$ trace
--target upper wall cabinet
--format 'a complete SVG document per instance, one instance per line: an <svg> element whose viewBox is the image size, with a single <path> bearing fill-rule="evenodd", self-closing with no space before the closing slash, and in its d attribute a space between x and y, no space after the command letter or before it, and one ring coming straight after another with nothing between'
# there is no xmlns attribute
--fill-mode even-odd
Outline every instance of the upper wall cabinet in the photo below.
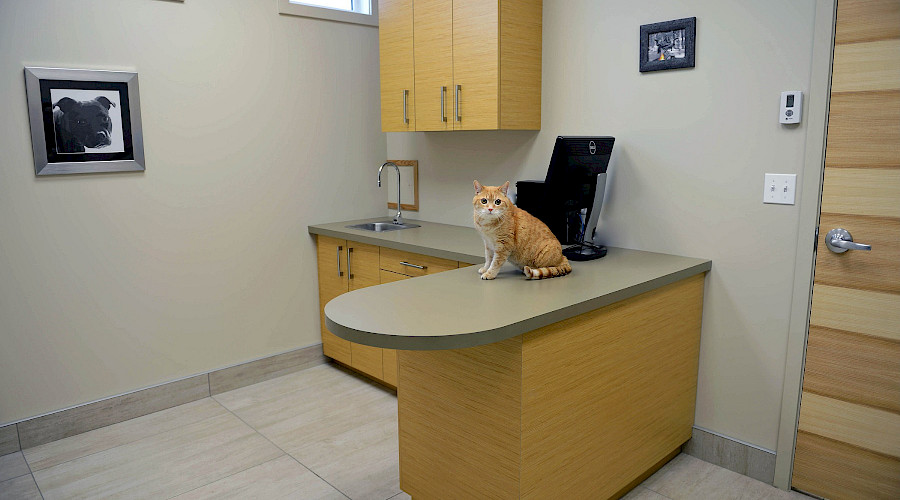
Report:
<svg viewBox="0 0 900 500"><path fill-rule="evenodd" d="M541 100L541 0L379 0L382 115L383 131L418 131L524 129L540 130Z"/></svg>
<svg viewBox="0 0 900 500"><path fill-rule="evenodd" d="M379 0L379 33L382 127L385 132L416 131L415 111L413 33L413 0Z"/></svg>

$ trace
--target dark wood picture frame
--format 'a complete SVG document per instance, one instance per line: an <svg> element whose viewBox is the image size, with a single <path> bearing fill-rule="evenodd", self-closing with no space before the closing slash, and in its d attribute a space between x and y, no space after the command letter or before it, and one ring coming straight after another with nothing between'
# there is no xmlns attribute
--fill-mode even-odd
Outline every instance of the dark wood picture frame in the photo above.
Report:
<svg viewBox="0 0 900 500"><path fill-rule="evenodd" d="M644 72L695 67L696 17L685 18L640 26L639 71ZM661 42L665 41L665 46Z"/></svg>

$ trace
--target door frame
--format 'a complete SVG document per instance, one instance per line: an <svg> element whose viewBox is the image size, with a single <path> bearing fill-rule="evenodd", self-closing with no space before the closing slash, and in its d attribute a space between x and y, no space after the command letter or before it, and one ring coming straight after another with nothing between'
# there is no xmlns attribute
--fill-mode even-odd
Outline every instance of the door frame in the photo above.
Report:
<svg viewBox="0 0 900 500"><path fill-rule="evenodd" d="M799 218L789 327L776 455L774 485L785 490L790 489L792 473L808 332L815 262L816 227L819 219L824 172L825 151L830 97L837 0L816 0L816 8L812 59L806 121L806 147L804 164L799 189Z"/></svg>

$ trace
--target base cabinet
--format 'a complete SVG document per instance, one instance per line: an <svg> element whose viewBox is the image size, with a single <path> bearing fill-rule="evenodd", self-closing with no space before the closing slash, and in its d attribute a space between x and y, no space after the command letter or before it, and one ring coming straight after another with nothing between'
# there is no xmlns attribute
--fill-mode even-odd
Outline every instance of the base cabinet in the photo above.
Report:
<svg viewBox="0 0 900 500"><path fill-rule="evenodd" d="M317 236L317 266L319 285L320 319L323 350L325 355L341 363L349 366L351 362L351 343L334 335L328 331L325 325L324 310L324 304L341 294L349 291L349 278L346 273L347 266L346 255L347 241L324 236Z"/></svg>
<svg viewBox="0 0 900 500"><path fill-rule="evenodd" d="M338 337L327 330L324 315L324 306L332 299L346 292L366 287L445 271L470 265L465 263L319 235L317 235L317 267L318 273L321 332L324 354L338 362L368 376L396 388L398 379L398 351L354 343Z"/></svg>

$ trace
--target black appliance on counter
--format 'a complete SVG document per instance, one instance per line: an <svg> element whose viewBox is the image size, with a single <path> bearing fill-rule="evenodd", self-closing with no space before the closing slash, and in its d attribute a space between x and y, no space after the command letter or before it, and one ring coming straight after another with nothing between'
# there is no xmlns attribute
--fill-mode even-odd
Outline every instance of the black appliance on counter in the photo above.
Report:
<svg viewBox="0 0 900 500"><path fill-rule="evenodd" d="M516 182L517 206L527 211L545 223L563 245L572 245L562 251L568 259L577 261L590 260L602 257L607 253L606 247L592 244L598 222L606 183L607 171L615 138L606 136L586 137L559 136L556 140L545 181L520 181Z"/></svg>

